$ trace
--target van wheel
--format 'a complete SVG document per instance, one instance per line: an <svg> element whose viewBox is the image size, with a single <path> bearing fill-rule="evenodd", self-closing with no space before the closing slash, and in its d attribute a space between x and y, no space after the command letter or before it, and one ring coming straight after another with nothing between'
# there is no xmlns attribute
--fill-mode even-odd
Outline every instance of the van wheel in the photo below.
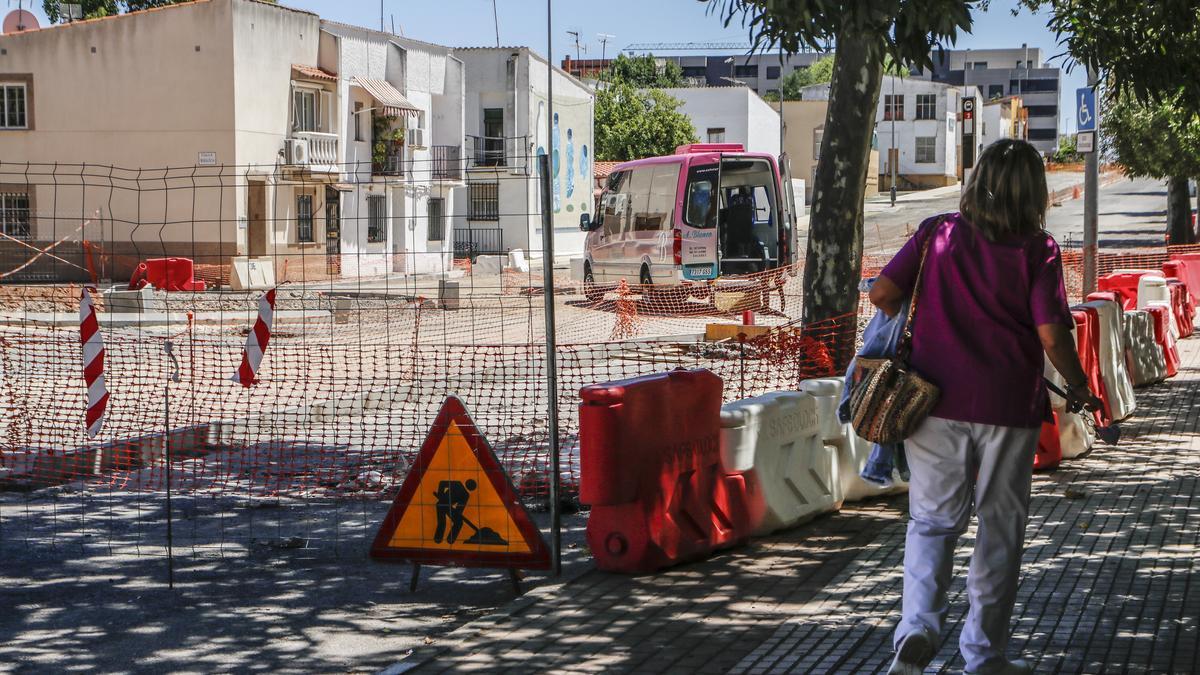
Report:
<svg viewBox="0 0 1200 675"><path fill-rule="evenodd" d="M584 294L587 301L592 303L596 303L602 300L605 292L595 282L594 275L590 265L585 265L583 285Z"/></svg>
<svg viewBox="0 0 1200 675"><path fill-rule="evenodd" d="M648 266L643 265L640 272L639 283L643 288L643 292L647 293L649 292L649 288L653 283Z"/></svg>

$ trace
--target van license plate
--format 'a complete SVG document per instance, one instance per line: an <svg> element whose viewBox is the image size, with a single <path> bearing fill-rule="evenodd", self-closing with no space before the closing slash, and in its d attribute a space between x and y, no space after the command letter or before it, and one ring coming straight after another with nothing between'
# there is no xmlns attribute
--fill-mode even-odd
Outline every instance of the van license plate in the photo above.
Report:
<svg viewBox="0 0 1200 675"><path fill-rule="evenodd" d="M707 265L689 265L687 268L688 276L695 278L704 278L711 277L713 272L713 266L709 264Z"/></svg>

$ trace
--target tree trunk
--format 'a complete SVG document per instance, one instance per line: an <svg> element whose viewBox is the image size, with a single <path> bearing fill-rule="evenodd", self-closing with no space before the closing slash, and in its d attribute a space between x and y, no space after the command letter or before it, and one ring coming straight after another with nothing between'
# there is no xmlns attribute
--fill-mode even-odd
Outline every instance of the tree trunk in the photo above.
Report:
<svg viewBox="0 0 1200 675"><path fill-rule="evenodd" d="M1196 236L1191 224L1191 204L1188 187L1188 179L1184 177L1169 177L1168 182L1168 202L1167 219L1169 243L1173 245L1192 244L1196 242Z"/></svg>
<svg viewBox="0 0 1200 675"><path fill-rule="evenodd" d="M813 334L835 331L839 339L832 343L835 366L842 369L853 355L862 261L865 187L883 68L883 45L881 40L866 33L847 30L839 35L822 142L814 181L807 254L804 270L804 319ZM829 326L835 318L838 326Z"/></svg>

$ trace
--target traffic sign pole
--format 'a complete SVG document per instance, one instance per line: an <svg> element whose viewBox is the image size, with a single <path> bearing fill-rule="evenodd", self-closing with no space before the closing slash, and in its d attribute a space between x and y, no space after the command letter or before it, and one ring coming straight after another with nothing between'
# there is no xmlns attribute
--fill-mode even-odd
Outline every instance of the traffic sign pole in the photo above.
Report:
<svg viewBox="0 0 1200 675"><path fill-rule="evenodd" d="M1083 281L1084 296L1095 291L1097 282L1098 224L1098 153L1093 143L1093 150L1085 155L1083 256L1084 260ZM1077 93L1079 132L1098 133L1097 123L1098 111L1095 104L1098 81L1097 72L1092 68L1088 68L1088 88Z"/></svg>

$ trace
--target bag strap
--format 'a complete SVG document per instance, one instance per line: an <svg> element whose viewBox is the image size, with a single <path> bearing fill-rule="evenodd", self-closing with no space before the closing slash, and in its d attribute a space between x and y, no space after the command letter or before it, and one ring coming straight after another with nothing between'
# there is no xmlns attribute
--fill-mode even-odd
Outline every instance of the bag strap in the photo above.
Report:
<svg viewBox="0 0 1200 675"><path fill-rule="evenodd" d="M922 247L922 251L917 275L914 284L909 305L909 309L906 317L904 329L896 348L896 360L906 365L911 352L913 336L912 332L924 269L930 246L938 230L945 220L944 214L934 224L931 228Z"/></svg>

